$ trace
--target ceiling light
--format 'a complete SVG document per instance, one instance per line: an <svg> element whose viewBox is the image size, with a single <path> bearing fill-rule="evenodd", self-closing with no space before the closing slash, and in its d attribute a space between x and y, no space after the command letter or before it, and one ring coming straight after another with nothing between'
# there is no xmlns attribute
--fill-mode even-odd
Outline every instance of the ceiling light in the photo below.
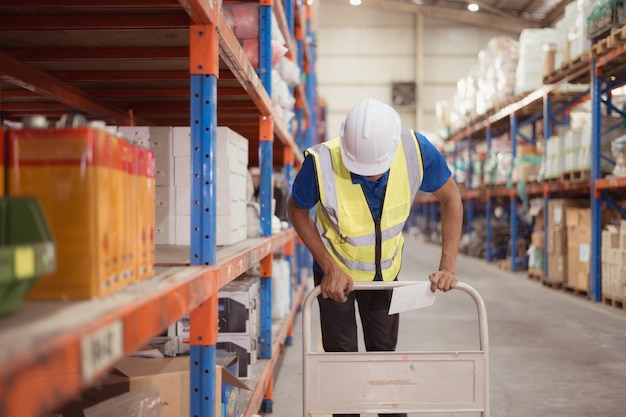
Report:
<svg viewBox="0 0 626 417"><path fill-rule="evenodd" d="M467 7L470 12L477 12L479 9L479 5L475 3L469 3Z"/></svg>
<svg viewBox="0 0 626 417"><path fill-rule="evenodd" d="M309 5L313 5L314 1L312 0L307 0L307 4Z"/></svg>
<svg viewBox="0 0 626 417"><path fill-rule="evenodd" d="M349 1L351 5L356 6L360 5L363 2L360 0L351 0Z"/></svg>

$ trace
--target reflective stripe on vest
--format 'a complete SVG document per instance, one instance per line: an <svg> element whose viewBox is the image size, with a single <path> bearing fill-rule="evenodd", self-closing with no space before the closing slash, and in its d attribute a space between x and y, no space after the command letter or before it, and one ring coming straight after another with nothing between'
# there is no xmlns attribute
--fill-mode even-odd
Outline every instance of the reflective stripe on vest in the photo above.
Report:
<svg viewBox="0 0 626 417"><path fill-rule="evenodd" d="M351 176L341 161L338 139L334 139L307 150L316 159L316 173L320 190L320 201L317 212L317 227L323 242L340 266L356 280L373 280L376 269L374 252L376 243L376 233L370 209L360 184L352 184ZM401 249L403 244L402 231L414 197L420 185L423 172L421 153L413 131L404 128L400 147L392 164L389 175L389 182L394 189L385 194L381 224L382 253L381 266L384 280L393 280L399 270L401 260Z"/></svg>

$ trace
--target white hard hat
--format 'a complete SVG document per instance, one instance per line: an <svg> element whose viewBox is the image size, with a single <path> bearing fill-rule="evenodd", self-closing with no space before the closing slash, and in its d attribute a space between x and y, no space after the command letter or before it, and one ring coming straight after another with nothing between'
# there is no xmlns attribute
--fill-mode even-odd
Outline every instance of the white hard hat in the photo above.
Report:
<svg viewBox="0 0 626 417"><path fill-rule="evenodd" d="M356 104L348 113L341 127L340 136L340 146L343 163L348 170L356 174L367 176L382 174L389 169L395 156L400 139L401 131L401 123L399 115L392 107L373 99L365 99Z"/></svg>

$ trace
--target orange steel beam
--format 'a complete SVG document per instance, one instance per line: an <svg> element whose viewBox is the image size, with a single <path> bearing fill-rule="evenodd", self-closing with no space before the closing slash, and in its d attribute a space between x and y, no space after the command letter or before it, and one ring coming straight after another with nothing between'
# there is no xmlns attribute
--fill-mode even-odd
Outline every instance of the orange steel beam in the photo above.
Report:
<svg viewBox="0 0 626 417"><path fill-rule="evenodd" d="M3 78L16 85L35 92L43 96L51 98L68 105L73 108L101 117L111 118L119 124L125 125L142 124L149 124L145 121L130 118L125 112L110 106L78 89L67 84L55 78L44 72L35 69L1 52L0 53L0 74L3 74Z"/></svg>
<svg viewBox="0 0 626 417"><path fill-rule="evenodd" d="M157 98L161 97L172 98L189 98L190 94L189 88L114 88L108 89L104 88L98 89L90 89L88 88L83 90L91 95L107 99L119 99L142 98Z"/></svg>
<svg viewBox="0 0 626 417"><path fill-rule="evenodd" d="M48 73L54 77L69 82L89 82L112 81L132 81L136 82L165 81L189 81L189 71L53 71Z"/></svg>
<svg viewBox="0 0 626 417"><path fill-rule="evenodd" d="M261 278L271 278L273 270L273 252L270 252L270 254L262 259L261 258L260 265L260 271L259 273Z"/></svg>
<svg viewBox="0 0 626 417"><path fill-rule="evenodd" d="M270 98L255 71L246 56L238 40L224 17L223 12L218 15L218 25L220 32L219 46L221 59L230 70L241 85L258 108L261 114L268 115L272 113L273 106Z"/></svg>
<svg viewBox="0 0 626 417"><path fill-rule="evenodd" d="M217 26L213 23L202 25L197 25L191 26L189 31L190 39L190 74L214 75L219 77L219 60Z"/></svg>
<svg viewBox="0 0 626 417"><path fill-rule="evenodd" d="M175 0L89 0L89 3L82 0L57 0L53 2L49 0L3 0L0 4L0 10L5 9L12 9L18 7L22 10L33 8L39 11L47 9L56 10L62 10L69 9L73 11L77 9L95 9L123 7L132 8L180 8L180 3Z"/></svg>
<svg viewBox="0 0 626 417"><path fill-rule="evenodd" d="M45 335L45 343L35 340L31 341L32 345L6 355L0 366L0 401L3 405L3 416L36 417L61 405L78 394L81 388L93 384L117 359L132 352L155 335L161 332L186 312L192 310L215 292L211 279L212 268L185 268L167 276L162 275L158 283L168 283L165 289L155 289L154 284L158 276L142 284L145 292L129 291L125 296L122 288L118 299L85 301L84 315L79 315L75 326L63 328L57 332L52 331ZM54 317L34 317L32 324L50 322L51 327L55 327ZM59 303L61 309L80 309L79 303L70 303L63 306ZM101 354L95 357L87 355L95 349ZM135 302L127 302L134 297L138 297Z"/></svg>
<svg viewBox="0 0 626 417"><path fill-rule="evenodd" d="M167 48L154 47L156 48L53 48L3 49L3 52L21 61L48 61L99 60L123 59L142 60L149 60L156 59L160 60L181 59L189 59L189 49L173 47Z"/></svg>
<svg viewBox="0 0 626 417"><path fill-rule="evenodd" d="M204 25L202 24L217 23L217 8L215 0L179 0L180 4L190 17L195 24Z"/></svg>
<svg viewBox="0 0 626 417"><path fill-rule="evenodd" d="M5 30L50 30L109 29L113 30L120 29L176 29L188 27L191 23L188 15L181 11L180 13L168 14L143 14L139 16L135 14L96 14L80 15L72 14L62 15L54 14L38 15L34 14L24 15L0 15L0 26Z"/></svg>
<svg viewBox="0 0 626 417"><path fill-rule="evenodd" d="M251 417L256 414L264 398L268 386L273 377L274 370L277 360L280 356L283 347L290 327L294 320L298 310L302 304L304 297L304 290L305 284L301 284L295 291L290 312L284 319L283 323L273 343L271 359L270 358L262 371L258 381L248 403L245 411L242 417Z"/></svg>
<svg viewBox="0 0 626 417"><path fill-rule="evenodd" d="M215 293L202 304L190 312L190 332L189 343L192 345L215 345L217 342L218 328L218 319L217 315L218 307L218 296Z"/></svg>
<svg viewBox="0 0 626 417"><path fill-rule="evenodd" d="M264 116L259 116L259 137L260 141L273 141L274 137L274 125L272 117Z"/></svg>
<svg viewBox="0 0 626 417"><path fill-rule="evenodd" d="M217 288L221 288L229 282L242 274L250 268L258 263L262 259L266 257L271 253L272 247L271 241L268 237L260 240L242 253L238 253L218 260L216 270L216 284Z"/></svg>
<svg viewBox="0 0 626 417"><path fill-rule="evenodd" d="M626 177L622 177L620 178L607 178L599 179L595 181L595 187L597 190L608 189L626 188Z"/></svg>

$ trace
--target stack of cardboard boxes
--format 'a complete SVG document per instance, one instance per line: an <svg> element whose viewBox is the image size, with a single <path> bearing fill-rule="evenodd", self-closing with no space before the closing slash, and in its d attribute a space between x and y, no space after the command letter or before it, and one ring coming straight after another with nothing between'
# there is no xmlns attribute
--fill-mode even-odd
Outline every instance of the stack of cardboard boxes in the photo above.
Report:
<svg viewBox="0 0 626 417"><path fill-rule="evenodd" d="M191 190L192 181L200 181L192 177L191 166L192 151L191 146L191 131L189 127L119 127L118 131L134 144L153 150L156 156L156 221L155 240L157 245L189 245L191 238ZM218 127L216 134L216 179L216 245L232 244L247 239L247 212L248 140L227 127Z"/></svg>
<svg viewBox="0 0 626 417"><path fill-rule="evenodd" d="M546 230L548 250L548 272L547 281L555 283L562 283L567 282L567 257L568 253L567 240L567 229L566 222L567 208L575 204L572 200L552 199L548 203L548 224Z"/></svg>
<svg viewBox="0 0 626 417"><path fill-rule="evenodd" d="M591 238L591 209L585 208L567 207L566 212L567 240L567 267L568 271L566 285L570 288L581 291L589 292L590 268Z"/></svg>
<svg viewBox="0 0 626 417"><path fill-rule="evenodd" d="M608 225L602 232L602 251L601 255L602 279L602 296L611 300L623 301L626 295L626 221L622 220L620 226Z"/></svg>
<svg viewBox="0 0 626 417"><path fill-rule="evenodd" d="M548 280L552 283L561 283L571 289L585 292L589 292L590 278L591 244L591 209L583 206L588 205L586 200L568 200L554 199L549 201L549 217L546 232L548 236ZM616 221L619 216L612 210L602 210L601 225L607 225ZM613 260L612 252L604 252L612 248L612 244L608 243L603 245L603 259L608 260Z"/></svg>

